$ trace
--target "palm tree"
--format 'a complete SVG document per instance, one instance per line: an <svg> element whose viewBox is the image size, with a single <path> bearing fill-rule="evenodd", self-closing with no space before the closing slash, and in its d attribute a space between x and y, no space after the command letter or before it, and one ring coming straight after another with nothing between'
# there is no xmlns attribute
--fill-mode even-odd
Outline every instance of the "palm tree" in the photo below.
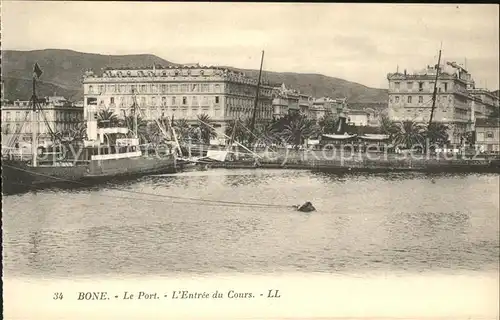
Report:
<svg viewBox="0 0 500 320"><path fill-rule="evenodd" d="M336 122L337 120L332 116L323 116L318 122L319 127L322 133L328 134L332 134L335 132L336 128Z"/></svg>
<svg viewBox="0 0 500 320"><path fill-rule="evenodd" d="M210 117L206 114L200 114L202 115L198 115L199 125L198 130L199 128L199 132L200 140L207 144L209 144L211 139L217 137L217 133L215 129L211 124L212 121Z"/></svg>
<svg viewBox="0 0 500 320"><path fill-rule="evenodd" d="M318 130L316 126L314 121L303 117L294 117L285 127L283 132L283 136L287 141L291 142L293 146L298 147L303 144L304 140L309 138L314 135L317 134Z"/></svg>
<svg viewBox="0 0 500 320"><path fill-rule="evenodd" d="M381 133L389 135L389 138L392 140L397 132L399 132L399 128L397 124L386 116L382 116L381 119L380 125L380 129Z"/></svg>
<svg viewBox="0 0 500 320"><path fill-rule="evenodd" d="M192 137L192 129L186 119L177 119L179 120L174 120L174 124L173 126L177 136L180 144L182 140L186 140L191 137Z"/></svg>
<svg viewBox="0 0 500 320"><path fill-rule="evenodd" d="M413 121L404 121L397 124L397 132L395 132L393 136L393 140L396 145L401 145L409 149L416 145L423 145L425 139L424 137L425 133L422 125Z"/></svg>
<svg viewBox="0 0 500 320"><path fill-rule="evenodd" d="M142 143L148 142L148 123L147 121L143 119L138 115L137 118L137 135L140 140L141 144ZM134 133L134 122L135 118L133 114L127 116L121 121L123 126L124 125L127 127L129 131L128 136L132 137Z"/></svg>
<svg viewBox="0 0 500 320"><path fill-rule="evenodd" d="M108 127L113 127L119 124L119 120L117 115L112 111L108 109L104 109L99 111L98 116L98 126L99 128Z"/></svg>

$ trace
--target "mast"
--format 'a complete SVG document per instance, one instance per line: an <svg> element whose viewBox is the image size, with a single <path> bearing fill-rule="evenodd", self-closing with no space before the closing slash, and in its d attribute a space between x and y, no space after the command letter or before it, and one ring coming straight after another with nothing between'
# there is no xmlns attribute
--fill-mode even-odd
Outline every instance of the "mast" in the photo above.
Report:
<svg viewBox="0 0 500 320"><path fill-rule="evenodd" d="M134 106L133 110L134 112L134 116L133 121L134 119L133 126L133 130L134 138L137 139L138 137L138 121L137 108L138 110L137 104L137 100L134 89L132 89L133 97L133 102L134 100L133 106Z"/></svg>
<svg viewBox="0 0 500 320"><path fill-rule="evenodd" d="M436 75L434 85L432 100L432 105L430 117L428 127L430 127L431 123L432 123L436 100L437 90L437 85L439 74L440 67L441 53L442 50L441 49L439 50L438 61L436 67Z"/></svg>
<svg viewBox="0 0 500 320"><path fill-rule="evenodd" d="M37 106L38 100L36 94L36 78L41 76L42 72L37 63L35 63L33 71L32 84L32 94L31 101L32 105L31 116L32 143L32 166L35 167L37 166L37 159L38 137L38 117Z"/></svg>
<svg viewBox="0 0 500 320"><path fill-rule="evenodd" d="M253 113L252 117L250 130L253 132L254 130L255 122L256 118L256 114L258 106L259 98L260 86L262 71L264 55L264 51L262 51L261 61L258 79L256 94L255 100ZM253 140L251 136L250 138L250 145L252 141Z"/></svg>

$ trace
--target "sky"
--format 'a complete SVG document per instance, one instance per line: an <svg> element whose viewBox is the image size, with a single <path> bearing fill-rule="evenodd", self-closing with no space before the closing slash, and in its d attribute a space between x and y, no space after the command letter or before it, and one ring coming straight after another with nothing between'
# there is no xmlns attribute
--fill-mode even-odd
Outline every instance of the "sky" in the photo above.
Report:
<svg viewBox="0 0 500 320"><path fill-rule="evenodd" d="M261 51L265 50L264 69L269 71L311 73L317 73L360 83L370 87L387 88L387 73L406 69L410 72L435 64L441 47L443 60L465 64L475 79L476 86L494 90L499 89L499 7L495 5L391 4L277 3L234 3L118 2L40 2L3 0L2 5L2 49L22 50L55 49L69 49L82 52L106 54L132 54L149 53L176 63L199 63L203 65L222 65L248 69L258 69L260 65Z"/></svg>

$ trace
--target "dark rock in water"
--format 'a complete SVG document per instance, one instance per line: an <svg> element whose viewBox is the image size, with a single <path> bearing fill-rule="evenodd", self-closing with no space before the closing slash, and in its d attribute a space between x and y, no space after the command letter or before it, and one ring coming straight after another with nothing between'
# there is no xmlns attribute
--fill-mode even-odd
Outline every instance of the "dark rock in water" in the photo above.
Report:
<svg viewBox="0 0 500 320"><path fill-rule="evenodd" d="M309 212L316 211L315 207L313 206L311 202L308 201L303 204L304 205L298 206L297 211L304 212Z"/></svg>

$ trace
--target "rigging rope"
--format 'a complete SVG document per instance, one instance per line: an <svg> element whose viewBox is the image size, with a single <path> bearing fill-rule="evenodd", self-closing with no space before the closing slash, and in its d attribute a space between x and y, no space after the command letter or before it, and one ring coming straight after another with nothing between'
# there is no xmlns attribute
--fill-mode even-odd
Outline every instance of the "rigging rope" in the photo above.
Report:
<svg viewBox="0 0 500 320"><path fill-rule="evenodd" d="M205 205L209 203L213 205L224 206L231 206L264 207L273 207L277 208L292 207L289 205L265 204L261 203L253 203L232 201L216 200L203 199L199 198L185 197L165 195L156 194L136 191L123 189L110 186L108 188L114 190L136 194L146 195L150 196L173 199L182 200L198 201L202 203L185 202L185 204L192 204ZM43 174L36 172L4 164L3 163L3 166L7 167L32 174L38 175L65 182L69 182L79 184L85 186L91 187L93 185L80 182L52 176ZM142 200L151 200L149 199L139 199ZM182 202L173 202L176 203L184 203ZM132 199L127 197L125 198Z"/></svg>

